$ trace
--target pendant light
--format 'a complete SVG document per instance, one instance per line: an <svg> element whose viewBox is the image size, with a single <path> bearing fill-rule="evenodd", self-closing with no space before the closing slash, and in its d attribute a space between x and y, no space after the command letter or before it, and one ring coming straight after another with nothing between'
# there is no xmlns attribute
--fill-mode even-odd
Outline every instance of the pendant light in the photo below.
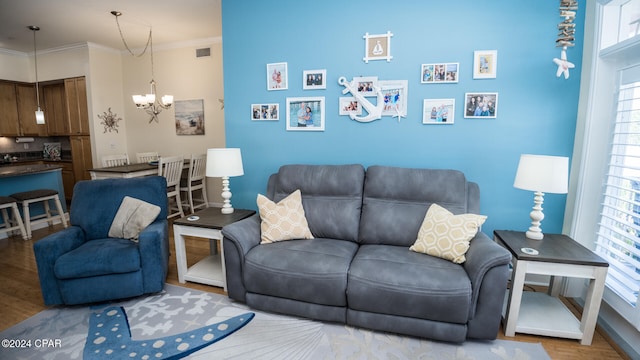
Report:
<svg viewBox="0 0 640 360"><path fill-rule="evenodd" d="M38 76L37 56L36 49L36 32L40 30L39 26L32 25L27 27L33 31L34 45L34 54L35 70L35 74L36 84L35 82L36 89L37 105L37 109L35 112L36 124L45 124L44 114L40 107Z"/></svg>

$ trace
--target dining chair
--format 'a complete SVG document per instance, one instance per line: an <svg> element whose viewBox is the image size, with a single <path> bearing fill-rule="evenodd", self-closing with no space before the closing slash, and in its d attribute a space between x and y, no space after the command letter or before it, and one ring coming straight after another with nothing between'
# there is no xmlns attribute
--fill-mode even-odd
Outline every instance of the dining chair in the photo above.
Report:
<svg viewBox="0 0 640 360"><path fill-rule="evenodd" d="M159 157L157 152L143 152L141 153L136 153L137 162L140 163L147 163L153 161L158 161Z"/></svg>
<svg viewBox="0 0 640 360"><path fill-rule="evenodd" d="M183 204L185 207L189 207L191 213L194 213L197 208L208 208L208 203L206 191L206 180L205 176L206 164L206 154L192 154L191 157L187 174L187 178L181 178L180 189L181 192L185 193L185 197L183 197ZM202 196L199 198L195 198L194 195L198 193Z"/></svg>
<svg viewBox="0 0 640 360"><path fill-rule="evenodd" d="M111 167L118 166L127 165L130 163L129 159L128 154L123 154L121 155L106 155L101 158L103 168L104 167Z"/></svg>
<svg viewBox="0 0 640 360"><path fill-rule="evenodd" d="M184 217L184 213L182 209L182 205L180 191L180 181L184 163L183 156L175 156L171 157L160 157L158 163L158 175L162 176L166 179L167 185L167 196L169 203L168 219L176 216L180 217ZM175 203L175 208L173 207L172 198Z"/></svg>

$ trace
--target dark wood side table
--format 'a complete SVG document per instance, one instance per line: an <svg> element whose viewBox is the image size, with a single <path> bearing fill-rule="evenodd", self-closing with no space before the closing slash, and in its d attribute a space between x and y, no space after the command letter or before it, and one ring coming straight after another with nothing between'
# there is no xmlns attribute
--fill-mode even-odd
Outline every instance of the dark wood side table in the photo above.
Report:
<svg viewBox="0 0 640 360"><path fill-rule="evenodd" d="M545 234L542 240L527 239L524 232L497 230L494 233L494 240L511 252L513 269L508 297L503 313L503 323L506 336L514 336L516 332L575 339L581 340L581 345L590 345L593 337L604 288L608 265L605 260L566 235L556 234ZM560 290L560 282L563 277L587 278L589 282L582 318L578 320L564 305L558 297ZM523 292L524 282L526 274L551 275L548 293L532 292Z"/></svg>
<svg viewBox="0 0 640 360"><path fill-rule="evenodd" d="M195 212L194 214L178 219L173 222L173 227L178 277L179 283L184 283L188 281L206 284L221 287L226 291L226 273L224 259L224 253L221 230L225 226L249 217L257 212L251 210L235 209L233 213L229 214L222 214L220 207L211 207ZM214 243L211 250L211 255L207 257L190 267L187 267L187 263L184 236L191 236L199 238L220 241L221 252L218 254Z"/></svg>

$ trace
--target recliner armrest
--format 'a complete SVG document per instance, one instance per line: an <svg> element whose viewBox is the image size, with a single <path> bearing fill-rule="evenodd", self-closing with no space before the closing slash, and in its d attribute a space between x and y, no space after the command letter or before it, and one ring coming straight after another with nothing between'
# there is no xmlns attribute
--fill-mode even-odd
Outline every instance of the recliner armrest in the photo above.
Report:
<svg viewBox="0 0 640 360"><path fill-rule="evenodd" d="M63 303L55 274L54 268L56 260L62 255L80 246L86 241L84 232L79 226L70 226L67 228L49 235L33 244L34 251L42 293L45 305L59 304Z"/></svg>
<svg viewBox="0 0 640 360"><path fill-rule="evenodd" d="M222 230L228 297L240 301L245 302L246 289L243 282L243 274L245 259L245 255L254 247L259 245L261 237L261 221L258 213L250 217L226 226Z"/></svg>
<svg viewBox="0 0 640 360"><path fill-rule="evenodd" d="M466 260L463 265L471 281L473 294L472 295L472 303L476 304L479 290L482 283L484 275L493 267L509 264L511 260L511 254L504 248L493 241L485 233L480 232L471 240L469 250L465 256Z"/></svg>
<svg viewBox="0 0 640 360"><path fill-rule="evenodd" d="M165 218L154 222L139 233L138 240L143 278L143 285L145 293L159 292L163 289L165 280L168 272L169 244L168 222Z"/></svg>

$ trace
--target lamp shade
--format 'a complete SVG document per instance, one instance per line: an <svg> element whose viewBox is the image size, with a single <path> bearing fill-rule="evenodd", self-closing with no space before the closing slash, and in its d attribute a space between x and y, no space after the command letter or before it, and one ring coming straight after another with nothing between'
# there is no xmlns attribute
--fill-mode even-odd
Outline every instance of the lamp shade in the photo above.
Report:
<svg viewBox="0 0 640 360"><path fill-rule="evenodd" d="M227 177L244 175L241 153L240 148L215 148L207 150L207 154L206 177Z"/></svg>
<svg viewBox="0 0 640 360"><path fill-rule="evenodd" d="M566 157L539 155L522 154L519 163L514 183L514 187L525 190L547 193L563 194L568 192L568 158Z"/></svg>

